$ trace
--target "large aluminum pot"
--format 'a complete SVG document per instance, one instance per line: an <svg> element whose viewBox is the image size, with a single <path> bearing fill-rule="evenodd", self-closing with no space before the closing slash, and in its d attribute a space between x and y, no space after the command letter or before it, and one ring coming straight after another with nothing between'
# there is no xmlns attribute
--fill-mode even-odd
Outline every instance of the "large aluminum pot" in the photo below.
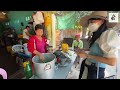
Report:
<svg viewBox="0 0 120 90"><path fill-rule="evenodd" d="M40 79L52 79L54 75L55 71L55 62L56 58L54 54L49 53L45 53L43 54L44 56L44 62L43 62L39 59L39 55L38 57L37 55L32 58L32 61L34 65L34 75L38 77Z"/></svg>

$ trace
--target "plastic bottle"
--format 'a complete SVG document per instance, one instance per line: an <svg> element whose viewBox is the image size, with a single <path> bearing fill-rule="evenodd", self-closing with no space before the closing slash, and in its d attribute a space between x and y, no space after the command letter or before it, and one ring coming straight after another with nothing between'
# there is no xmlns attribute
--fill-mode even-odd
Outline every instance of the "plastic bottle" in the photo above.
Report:
<svg viewBox="0 0 120 90"><path fill-rule="evenodd" d="M33 73L32 74L32 69L29 61L27 61L23 63L24 67L24 72L26 79L28 79L32 77Z"/></svg>
<svg viewBox="0 0 120 90"><path fill-rule="evenodd" d="M68 52L68 49L69 47L67 43L63 43L62 46L62 50L64 53Z"/></svg>

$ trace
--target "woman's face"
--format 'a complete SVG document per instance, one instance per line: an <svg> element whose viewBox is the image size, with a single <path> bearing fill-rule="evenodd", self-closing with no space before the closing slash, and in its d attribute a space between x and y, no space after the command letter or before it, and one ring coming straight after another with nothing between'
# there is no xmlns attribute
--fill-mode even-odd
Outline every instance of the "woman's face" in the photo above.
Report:
<svg viewBox="0 0 120 90"><path fill-rule="evenodd" d="M42 36L43 34L43 29L37 29L35 32L37 36Z"/></svg>
<svg viewBox="0 0 120 90"><path fill-rule="evenodd" d="M88 29L92 32L96 32L100 26L104 23L104 20L89 20L89 22Z"/></svg>

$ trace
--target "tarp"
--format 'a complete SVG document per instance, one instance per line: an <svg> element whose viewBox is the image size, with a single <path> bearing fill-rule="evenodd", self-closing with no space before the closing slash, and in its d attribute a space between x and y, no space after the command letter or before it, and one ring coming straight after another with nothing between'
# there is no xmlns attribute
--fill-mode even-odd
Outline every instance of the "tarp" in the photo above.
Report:
<svg viewBox="0 0 120 90"><path fill-rule="evenodd" d="M74 29L72 30L76 29L79 27L78 24L79 21L81 17L86 16L84 15L88 15L93 11L68 11L70 12L65 11L60 13L58 13L60 14L56 16L57 21L56 25L56 29L59 30L61 30ZM77 27L77 28L76 28L76 27Z"/></svg>
<svg viewBox="0 0 120 90"><path fill-rule="evenodd" d="M56 29L63 30L70 29L74 29L75 28L75 24L78 18L77 18L79 14L74 11L71 12L66 14L62 16L57 16L56 19L57 17L57 22Z"/></svg>

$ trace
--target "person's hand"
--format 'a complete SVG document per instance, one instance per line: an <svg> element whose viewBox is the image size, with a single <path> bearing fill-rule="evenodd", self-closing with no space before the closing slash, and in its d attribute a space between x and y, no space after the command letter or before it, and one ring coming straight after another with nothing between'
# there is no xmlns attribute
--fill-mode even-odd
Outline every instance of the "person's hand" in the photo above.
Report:
<svg viewBox="0 0 120 90"><path fill-rule="evenodd" d="M79 55L81 58L87 58L87 54L82 52L80 52Z"/></svg>
<svg viewBox="0 0 120 90"><path fill-rule="evenodd" d="M44 56L41 54L39 54L40 60L44 61Z"/></svg>
<svg viewBox="0 0 120 90"><path fill-rule="evenodd" d="M85 52L85 51L79 48L77 48L76 50L75 48L75 52L78 56L80 52Z"/></svg>
<svg viewBox="0 0 120 90"><path fill-rule="evenodd" d="M80 58L87 58L87 54L83 51L78 51L76 52L77 56L80 56Z"/></svg>

